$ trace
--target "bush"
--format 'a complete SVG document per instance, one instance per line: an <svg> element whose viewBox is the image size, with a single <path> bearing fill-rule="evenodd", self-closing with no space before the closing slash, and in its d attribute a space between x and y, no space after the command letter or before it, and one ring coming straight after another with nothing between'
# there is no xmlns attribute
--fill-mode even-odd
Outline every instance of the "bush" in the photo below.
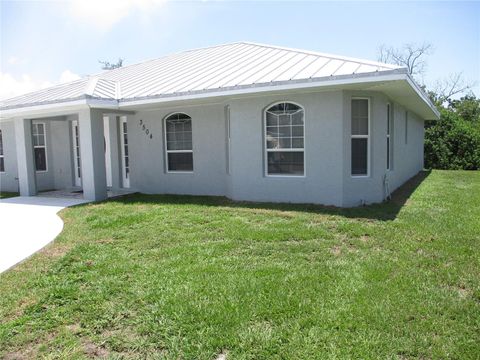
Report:
<svg viewBox="0 0 480 360"><path fill-rule="evenodd" d="M425 167L431 169L453 169L476 170L480 169L480 123L471 118L465 119L455 109L450 106L447 108L441 108L441 117L439 121L434 121L426 123L425 138Z"/></svg>

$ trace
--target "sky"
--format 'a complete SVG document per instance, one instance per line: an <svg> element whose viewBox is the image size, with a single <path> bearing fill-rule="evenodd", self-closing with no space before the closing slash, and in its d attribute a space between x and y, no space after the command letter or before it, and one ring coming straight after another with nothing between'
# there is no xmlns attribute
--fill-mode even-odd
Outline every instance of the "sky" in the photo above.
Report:
<svg viewBox="0 0 480 360"><path fill-rule="evenodd" d="M121 57L126 65L189 49L240 41L249 41L373 60L377 60L379 45L400 47L408 43L418 44L432 43L434 51L427 59L428 65L423 82L432 89L436 82L452 74L462 72L466 81L478 83L472 90L480 97L480 2L426 2L395 2L247 1L180 1L158 0L109 0L15 1L0 0L0 98L7 98L102 71L98 60L114 62Z"/></svg>

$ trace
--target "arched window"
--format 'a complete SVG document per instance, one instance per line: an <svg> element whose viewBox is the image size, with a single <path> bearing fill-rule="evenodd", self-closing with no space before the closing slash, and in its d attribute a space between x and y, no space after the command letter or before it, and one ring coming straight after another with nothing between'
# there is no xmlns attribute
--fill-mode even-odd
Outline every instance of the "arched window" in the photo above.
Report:
<svg viewBox="0 0 480 360"><path fill-rule="evenodd" d="M265 112L265 140L266 162L266 175L291 175L304 176L304 110L301 106L287 102L281 102L269 107Z"/></svg>
<svg viewBox="0 0 480 360"><path fill-rule="evenodd" d="M167 168L167 172L193 172L193 158L192 135L192 124L191 119L188 115L181 113L176 113L168 116L165 120L165 142L166 146Z"/></svg>

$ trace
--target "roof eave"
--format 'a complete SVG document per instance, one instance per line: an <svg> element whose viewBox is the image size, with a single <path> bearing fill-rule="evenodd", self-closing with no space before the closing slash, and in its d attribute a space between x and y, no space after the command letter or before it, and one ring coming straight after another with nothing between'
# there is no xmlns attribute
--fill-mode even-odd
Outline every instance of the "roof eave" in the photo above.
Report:
<svg viewBox="0 0 480 360"><path fill-rule="evenodd" d="M439 120L440 118L440 113L437 108L432 102L428 96L413 79L411 75L407 74L406 79L409 84L414 90L417 94L425 103L431 110L435 116L435 118L433 119L426 119L429 120Z"/></svg>
<svg viewBox="0 0 480 360"><path fill-rule="evenodd" d="M428 120L434 120L439 118L439 112L426 95L413 80L407 72L402 69L395 69L395 70L364 74L357 74L306 79L302 80L293 80L270 83L247 85L243 85L219 89L209 89L196 91L150 96L139 98L119 99L119 108L127 108L137 106L153 104L158 104L176 101L199 99L214 97L223 97L245 95L257 93L265 93L279 91L324 88L337 86L367 83L377 83L393 81L405 81L421 100L424 105L428 108L428 114L423 117Z"/></svg>
<svg viewBox="0 0 480 360"><path fill-rule="evenodd" d="M61 113L68 112L74 112L86 108L97 108L118 109L118 101L111 99L104 99L92 97L87 95L84 95L79 97L61 100L30 104L21 105L12 107L0 108L0 119L5 119L19 117L37 116L40 114Z"/></svg>
<svg viewBox="0 0 480 360"><path fill-rule="evenodd" d="M44 103L30 104L9 108L0 109L0 118L6 118L17 117L49 112L74 110L87 107L121 110L143 105L167 103L174 101L234 96L280 91L322 88L367 83L376 83L398 81L406 81L410 87L428 108L430 111L425 112L425 107L422 111L425 119L438 119L440 114L428 97L403 68L394 70L362 74L356 74L297 80L291 80L258 84L233 86L234 87L212 89L160 95L137 98L129 98L120 100L97 98L87 95L78 98Z"/></svg>

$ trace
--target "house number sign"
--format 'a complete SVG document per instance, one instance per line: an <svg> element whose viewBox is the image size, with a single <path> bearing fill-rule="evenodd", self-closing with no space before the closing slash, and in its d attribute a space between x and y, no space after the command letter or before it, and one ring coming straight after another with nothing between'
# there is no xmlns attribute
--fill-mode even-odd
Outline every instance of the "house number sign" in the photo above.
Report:
<svg viewBox="0 0 480 360"><path fill-rule="evenodd" d="M141 118L139 121L139 125L144 132L147 137L151 139L153 138L153 134L150 131L146 126L143 120Z"/></svg>

